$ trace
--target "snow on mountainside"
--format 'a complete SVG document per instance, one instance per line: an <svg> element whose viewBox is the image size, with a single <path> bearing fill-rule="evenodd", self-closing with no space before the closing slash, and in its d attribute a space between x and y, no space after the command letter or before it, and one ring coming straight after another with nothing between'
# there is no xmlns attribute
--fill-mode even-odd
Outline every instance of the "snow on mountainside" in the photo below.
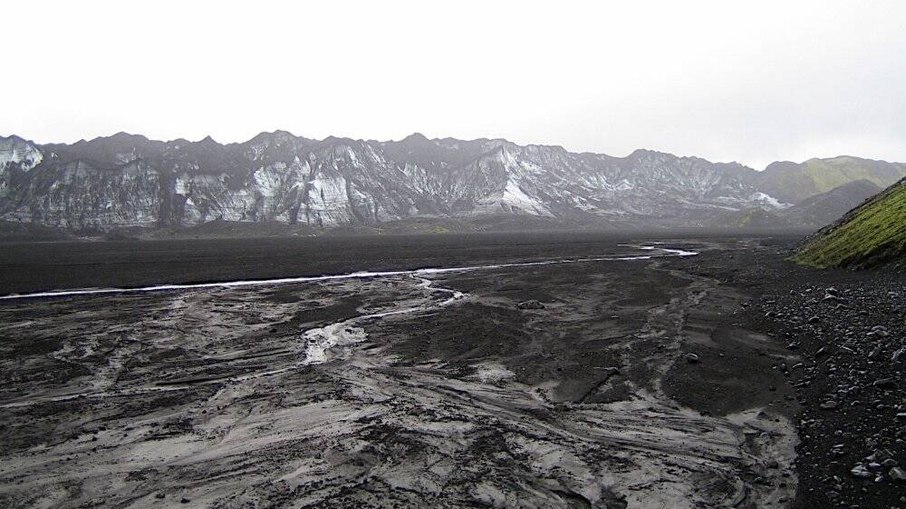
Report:
<svg viewBox="0 0 906 509"><path fill-rule="evenodd" d="M4 194L9 185L9 175L16 171L21 172L26 172L42 162L44 156L37 147L30 143L16 136L13 136L8 138L0 137L0 197Z"/></svg>
<svg viewBox="0 0 906 509"><path fill-rule="evenodd" d="M503 140L477 140L433 139L415 134L401 141L379 142L330 137L319 142L279 131L261 134L245 143L220 144L210 138L195 142L180 140L162 142L124 133L73 144L36 145L16 137L0 139L0 219L77 229L128 226L190 226L219 219L240 222L274 222L315 226L368 225L412 217L444 217L469 218L499 214L616 225L717 226L727 214L747 210L777 211L788 206L764 190L756 171L738 164L711 163L703 159L639 150L624 158L589 153L577 154L555 146L519 145Z"/></svg>
<svg viewBox="0 0 906 509"><path fill-rule="evenodd" d="M40 151L32 144L15 136L7 138L0 137L0 169L5 169L9 166L16 165L23 170L27 171L41 162L43 157Z"/></svg>

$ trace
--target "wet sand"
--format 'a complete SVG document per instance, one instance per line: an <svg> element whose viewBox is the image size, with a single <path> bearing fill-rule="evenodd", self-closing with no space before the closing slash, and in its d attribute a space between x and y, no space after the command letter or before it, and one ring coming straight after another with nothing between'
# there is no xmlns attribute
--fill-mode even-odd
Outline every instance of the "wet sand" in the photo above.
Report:
<svg viewBox="0 0 906 509"><path fill-rule="evenodd" d="M640 247L646 239L635 239L632 247L573 247L571 263L548 263L565 257L494 256L459 260L518 264L473 270L402 272L387 275L227 287L212 286L165 291L10 300L0 303L2 382L0 396L0 504L11 507L162 507L183 503L191 507L722 507L788 507L796 492L794 416L799 408L784 377L772 366L796 362L795 354L751 329L735 314L749 297L744 290L698 269L702 261L728 260L759 249L759 239L686 239ZM699 252L698 257L680 257L664 248Z"/></svg>

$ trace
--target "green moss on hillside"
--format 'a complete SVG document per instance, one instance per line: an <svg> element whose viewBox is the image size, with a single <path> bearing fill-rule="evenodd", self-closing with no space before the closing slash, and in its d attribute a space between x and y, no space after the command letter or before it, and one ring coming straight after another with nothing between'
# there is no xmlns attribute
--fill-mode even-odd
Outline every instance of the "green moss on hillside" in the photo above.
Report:
<svg viewBox="0 0 906 509"><path fill-rule="evenodd" d="M883 179L873 171L871 167L864 164L858 159L844 156L830 159L812 159L806 162L806 172L815 184L817 191L823 193L850 182L866 179L882 188L890 185L891 181Z"/></svg>
<svg viewBox="0 0 906 509"><path fill-rule="evenodd" d="M868 267L884 264L903 264L906 260L906 178L897 183L859 207L853 210L837 223L821 231L792 258L799 263L821 268L832 267Z"/></svg>

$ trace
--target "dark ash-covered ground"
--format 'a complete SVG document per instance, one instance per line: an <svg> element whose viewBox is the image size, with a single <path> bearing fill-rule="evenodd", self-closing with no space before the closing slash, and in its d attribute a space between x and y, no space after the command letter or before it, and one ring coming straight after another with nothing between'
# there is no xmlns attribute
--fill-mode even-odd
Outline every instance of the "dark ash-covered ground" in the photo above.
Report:
<svg viewBox="0 0 906 509"><path fill-rule="evenodd" d="M901 378L903 335L903 277L884 273L816 273L781 260L796 236L751 237L655 238L669 246L700 251L700 256L590 262L240 288L0 302L0 505L14 507L163 507L180 503L200 507L479 507L484 506L571 507L900 507L905 486L863 457L878 450L895 462L904 462ZM160 244L136 243L91 256L76 250L3 258L4 275L56 259L55 271L68 274L67 286L102 286L294 275L355 270L442 266L640 253L616 244L649 242L651 237L506 235L483 245L472 237L431 238L419 249L413 240L373 239L371 267L341 240L319 247L272 243L275 266L266 266L268 244L235 243L222 267L200 266L198 275L179 266L177 258L207 261L227 244L182 245L172 260ZM7 293L50 289L47 278L4 277ZM116 264L97 264L119 250L131 253ZM338 343L326 353L311 346L325 337ZM872 478L856 477L849 471L860 461ZM827 286L835 286L840 303L824 301ZM818 408L830 396L839 404L832 410ZM80 276L66 268L92 267ZM133 278L116 284L118 271Z"/></svg>

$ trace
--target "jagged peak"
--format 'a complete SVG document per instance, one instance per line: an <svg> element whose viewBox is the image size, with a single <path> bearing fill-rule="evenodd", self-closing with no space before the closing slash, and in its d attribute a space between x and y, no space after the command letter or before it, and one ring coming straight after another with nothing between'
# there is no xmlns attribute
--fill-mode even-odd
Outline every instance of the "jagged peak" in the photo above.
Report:
<svg viewBox="0 0 906 509"><path fill-rule="evenodd" d="M418 132L414 132L401 140L401 142L408 143L425 143L431 141L423 134Z"/></svg>
<svg viewBox="0 0 906 509"><path fill-rule="evenodd" d="M346 137L339 137L331 135L323 139L322 142L329 145L340 144L349 145L355 143L356 140Z"/></svg>
<svg viewBox="0 0 906 509"><path fill-rule="evenodd" d="M661 157L669 159L695 162L700 163L724 167L732 167L756 171L750 167L736 161L725 162L717 161L713 161L696 156L679 156L672 153L648 149L637 149L623 158L618 158L626 161L637 160L646 157ZM595 154L597 155L606 156L603 154Z"/></svg>
<svg viewBox="0 0 906 509"><path fill-rule="evenodd" d="M678 156L672 153L650 149L640 148L636 149L623 159L630 159L643 157L648 156L658 156L671 158L676 159L684 158L686 156ZM693 156L692 159L700 159Z"/></svg>
<svg viewBox="0 0 906 509"><path fill-rule="evenodd" d="M147 143L151 141L143 135L128 133L124 131L120 131L112 135L106 136L99 136L94 138L89 141L81 140L77 143L91 143L114 142L136 142Z"/></svg>
<svg viewBox="0 0 906 509"><path fill-rule="evenodd" d="M16 143L21 143L32 144L34 143L21 137L15 134L10 134L12 135L6 136L0 135L0 141L10 141Z"/></svg>
<svg viewBox="0 0 906 509"><path fill-rule="evenodd" d="M298 139L299 137L288 131L284 130L275 130L270 132L266 131L261 132L246 142L247 143L253 143L268 140L272 140L276 139L280 140L291 139Z"/></svg>

